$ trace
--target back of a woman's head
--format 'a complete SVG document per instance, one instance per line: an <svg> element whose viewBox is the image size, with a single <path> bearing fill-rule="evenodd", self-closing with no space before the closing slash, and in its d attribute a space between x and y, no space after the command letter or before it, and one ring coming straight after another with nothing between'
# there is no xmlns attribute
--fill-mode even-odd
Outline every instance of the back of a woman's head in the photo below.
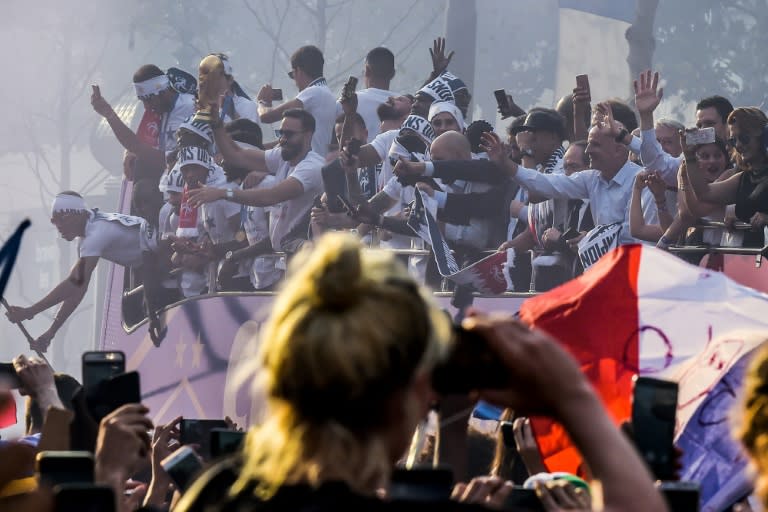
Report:
<svg viewBox="0 0 768 512"><path fill-rule="evenodd" d="M393 421L388 415L387 401L408 385L418 370L431 367L437 360L449 335L449 324L441 311L437 310L409 276L404 266L390 252L365 250L352 235L333 233L325 236L313 247L298 254L292 262L288 277L276 299L270 316L264 327L259 355L258 386L267 396L268 410L263 432L249 438L247 458L259 460L254 477L280 479L280 470L264 462L271 448L282 450L281 464L303 465L314 458L321 463L331 457L355 459L355 450L365 451L368 443ZM286 439L294 448L268 446L265 437ZM287 481L298 468L283 467ZM343 448L346 453L330 453Z"/></svg>

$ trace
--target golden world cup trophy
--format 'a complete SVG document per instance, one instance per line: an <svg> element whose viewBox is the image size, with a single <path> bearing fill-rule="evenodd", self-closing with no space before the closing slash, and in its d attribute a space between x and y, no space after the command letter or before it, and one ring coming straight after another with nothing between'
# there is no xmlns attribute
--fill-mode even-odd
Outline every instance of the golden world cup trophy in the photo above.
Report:
<svg viewBox="0 0 768 512"><path fill-rule="evenodd" d="M182 128L203 137L211 145L213 141L213 126L215 121L211 114L211 104L218 103L220 96L226 92L228 85L224 62L218 55L208 55L199 63L197 110L190 121L183 124Z"/></svg>

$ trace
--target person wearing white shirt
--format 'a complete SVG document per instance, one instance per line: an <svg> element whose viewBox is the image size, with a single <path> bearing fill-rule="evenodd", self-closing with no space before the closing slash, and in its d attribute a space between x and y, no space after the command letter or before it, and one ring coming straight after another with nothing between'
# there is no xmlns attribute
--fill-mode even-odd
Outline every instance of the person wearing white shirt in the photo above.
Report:
<svg viewBox="0 0 768 512"><path fill-rule="evenodd" d="M314 117L301 108L284 111L280 129L279 146L270 150L240 148L225 131L221 122L214 124L213 129L216 143L227 162L232 165L249 170L266 172L275 176L277 184L270 188L252 188L247 190L206 187L190 191L189 195L191 204L197 206L222 199L250 206L270 206L270 236L261 243L261 254L276 251L294 253L308 239L309 213L315 198L323 192L321 169L324 164L324 158L310 149L314 128Z"/></svg>
<svg viewBox="0 0 768 512"><path fill-rule="evenodd" d="M373 49L367 54L364 66L363 77L365 88L356 92L357 98L356 112L363 117L368 134L367 142L371 143L380 132L380 119L378 113L379 106L387 102L389 98L397 96L397 94L389 90L391 81L395 74L394 56L391 51L383 47L378 47ZM340 103L337 103L337 116L343 114L343 109Z"/></svg>
<svg viewBox="0 0 768 512"><path fill-rule="evenodd" d="M310 45L299 48L291 57L291 70L288 74L297 86L299 93L295 98L276 107L272 108L273 92L270 84L263 86L257 95L260 120L265 123L273 123L283 118L283 114L288 110L300 108L310 113L314 119L315 125L311 147L313 152L325 157L332 139L334 123L337 116L337 109L336 98L329 88L323 75L324 59L322 52L316 47Z"/></svg>
<svg viewBox="0 0 768 512"><path fill-rule="evenodd" d="M620 142L616 141L606 123L601 123L590 130L586 152L590 158L592 168L567 176L563 174L544 174L532 169L523 168L507 158L502 149L501 142L497 135L493 134L483 137L489 152L489 157L507 170L509 176L532 192L548 198L579 199L588 199L593 217L596 226L622 223L622 228L619 238L621 244L640 242L631 237L629 225L629 208L635 175L643 169L627 159L629 150ZM642 200L644 216L646 223L658 224L658 217L651 192L645 189Z"/></svg>
<svg viewBox="0 0 768 512"><path fill-rule="evenodd" d="M66 191L57 195L54 199L51 211L51 221L65 240L70 241L78 239L78 258L69 275L41 300L28 307L9 306L6 315L12 323L31 319L40 313L56 305L62 303L49 329L30 344L32 349L45 352L57 332L78 306L88 290L91 277L100 258L128 267L141 267L148 259L144 254L157 250L157 229L143 218L115 213L102 213L97 210L88 209L81 195L71 191ZM151 314L153 323L156 318Z"/></svg>
<svg viewBox="0 0 768 512"><path fill-rule="evenodd" d="M105 118L117 139L127 152L125 165L127 174L133 165L126 162L137 159L142 163L142 167L150 170L150 176L158 178L165 168L166 160L165 156L176 144L175 134L180 125L195 112L195 99L193 95L177 92L173 87L167 75L155 65L143 65L134 73L133 81L138 99L143 103L145 111L150 111L160 116L159 123L147 132L157 134L155 140L149 142L140 134L135 133L120 118L111 106L102 96L98 86L93 86L91 101L93 109ZM132 174L126 178L134 179Z"/></svg>

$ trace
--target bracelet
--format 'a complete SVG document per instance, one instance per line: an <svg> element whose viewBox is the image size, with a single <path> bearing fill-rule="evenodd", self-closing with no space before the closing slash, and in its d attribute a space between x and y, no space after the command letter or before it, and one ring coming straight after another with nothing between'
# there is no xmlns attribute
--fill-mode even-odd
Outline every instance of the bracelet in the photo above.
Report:
<svg viewBox="0 0 768 512"><path fill-rule="evenodd" d="M269 107L271 107L271 102L269 102L265 100L261 99L263 100L258 100L257 103L262 106Z"/></svg>

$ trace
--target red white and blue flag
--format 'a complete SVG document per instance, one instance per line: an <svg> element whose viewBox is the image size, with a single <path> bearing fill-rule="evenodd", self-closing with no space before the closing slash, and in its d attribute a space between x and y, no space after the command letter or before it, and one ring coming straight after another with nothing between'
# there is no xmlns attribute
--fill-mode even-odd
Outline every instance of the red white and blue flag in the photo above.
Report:
<svg viewBox="0 0 768 512"><path fill-rule="evenodd" d="M493 254L464 268L460 269L453 255L440 230L435 218L436 202L424 194L420 189L416 188L414 204L408 220L408 226L421 238L431 246L439 273L457 284L471 286L475 291L485 294L502 294L511 286L508 282L508 273L505 273L507 264L508 255L504 252Z"/></svg>
<svg viewBox="0 0 768 512"><path fill-rule="evenodd" d="M691 265L663 251L641 245L625 245L606 254L585 274L549 292L524 301L520 311L523 320L548 332L560 340L576 358L617 425L631 416L632 378L637 374L679 382L679 398L676 419L676 443L684 451L682 479L700 482L702 510L718 510L750 492L751 483L744 473L746 460L731 435L727 419L741 384L744 367L750 355L768 336L768 296L734 282L722 273ZM561 426L547 419L535 418L532 425L548 470L577 472L581 459Z"/></svg>

